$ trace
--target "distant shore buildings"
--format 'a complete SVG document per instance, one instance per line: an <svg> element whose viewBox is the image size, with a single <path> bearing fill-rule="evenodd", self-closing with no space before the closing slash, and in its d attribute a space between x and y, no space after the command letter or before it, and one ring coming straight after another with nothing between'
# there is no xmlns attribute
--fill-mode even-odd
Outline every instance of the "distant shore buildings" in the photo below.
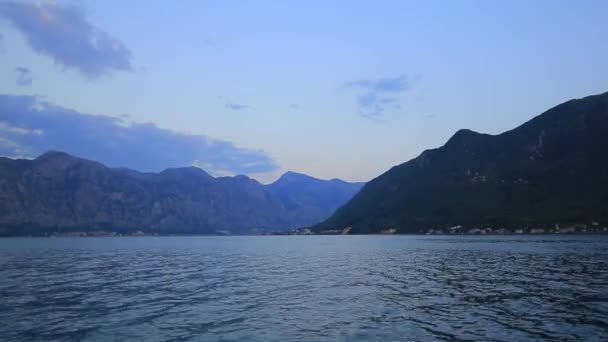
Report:
<svg viewBox="0 0 608 342"><path fill-rule="evenodd" d="M494 227L466 227L459 225L443 228L431 228L424 230L420 230L417 234L434 235L498 235L521 234L608 234L608 227L603 226L598 222L593 222L590 224L577 224L563 225L557 224L553 227L528 227L516 228ZM343 229L338 229L316 230L308 228L298 229L289 233L289 235L326 235L347 234L351 233L352 227L348 227ZM377 230L382 235L386 235L399 234L399 229L391 227Z"/></svg>

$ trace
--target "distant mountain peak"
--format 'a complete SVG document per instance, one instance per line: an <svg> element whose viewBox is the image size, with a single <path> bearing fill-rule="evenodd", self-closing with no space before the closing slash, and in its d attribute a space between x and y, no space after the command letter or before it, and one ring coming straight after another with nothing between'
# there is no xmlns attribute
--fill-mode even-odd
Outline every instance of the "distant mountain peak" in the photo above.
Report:
<svg viewBox="0 0 608 342"><path fill-rule="evenodd" d="M278 183L290 182L297 181L301 181L324 182L330 182L334 183L338 182L348 184L362 184L362 182L348 182L342 179L338 178L333 178L328 180L324 179L317 178L309 175L293 171L287 171L276 180L273 184Z"/></svg>
<svg viewBox="0 0 608 342"><path fill-rule="evenodd" d="M58 167L61 168L66 168L75 165L85 165L100 168L105 168L105 166L100 163L91 160L80 158L64 152L51 150L44 153L39 156L33 160L34 164L47 169Z"/></svg>
<svg viewBox="0 0 608 342"><path fill-rule="evenodd" d="M488 134L479 133L469 129L460 129L449 139L446 145L461 144L476 141L481 138L488 136Z"/></svg>
<svg viewBox="0 0 608 342"><path fill-rule="evenodd" d="M208 173L204 170L200 168L193 166L187 166L189 167L168 168L162 171L160 174L165 176L178 177L198 177L210 179L214 178Z"/></svg>
<svg viewBox="0 0 608 342"><path fill-rule="evenodd" d="M75 157L67 153L59 151L51 150L48 151L35 158L35 160L39 160L58 159L77 159L77 157Z"/></svg>
<svg viewBox="0 0 608 342"><path fill-rule="evenodd" d="M281 181L300 179L313 179L318 180L317 178L301 173L296 172L292 171L286 171L277 181Z"/></svg>
<svg viewBox="0 0 608 342"><path fill-rule="evenodd" d="M257 184L262 184L257 181L257 180L250 177L246 175L241 174L230 177L233 179L233 180L245 182L249 182Z"/></svg>

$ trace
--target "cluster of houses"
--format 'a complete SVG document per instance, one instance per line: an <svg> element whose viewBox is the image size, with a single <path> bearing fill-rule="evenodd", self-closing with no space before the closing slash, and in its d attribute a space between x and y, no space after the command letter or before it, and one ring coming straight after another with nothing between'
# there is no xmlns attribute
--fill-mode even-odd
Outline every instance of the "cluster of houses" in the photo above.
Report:
<svg viewBox="0 0 608 342"><path fill-rule="evenodd" d="M123 234L115 232L98 230L99 231L90 231L86 232L80 231L56 232L50 234L46 234L46 236L51 237L102 237L125 236L143 236L148 235L141 231L134 231L129 233Z"/></svg>
<svg viewBox="0 0 608 342"><path fill-rule="evenodd" d="M589 225L585 224L579 224L563 225L557 224L551 228L531 227L511 229L505 228L498 228L488 227L480 228L474 227L472 228L459 225L443 229L439 229L435 228L424 231L419 231L419 234L434 235L463 235L518 234L608 234L608 227L601 226L598 222L594 222ZM343 229L331 229L318 232L308 228L303 228L294 230L287 233L289 235L330 235L349 234L352 227L347 227ZM387 228L380 231L380 233L385 235L398 234L398 230L394 228Z"/></svg>
<svg viewBox="0 0 608 342"><path fill-rule="evenodd" d="M462 235L466 234L471 235L494 234L574 234L597 233L608 233L608 227L601 227L598 222L594 222L590 225L584 224L578 224L562 226L556 223L555 227L551 228L530 227L513 229L485 227L486 228L466 228L460 225L455 226L444 229L429 229L424 233L428 235L438 235L453 234Z"/></svg>

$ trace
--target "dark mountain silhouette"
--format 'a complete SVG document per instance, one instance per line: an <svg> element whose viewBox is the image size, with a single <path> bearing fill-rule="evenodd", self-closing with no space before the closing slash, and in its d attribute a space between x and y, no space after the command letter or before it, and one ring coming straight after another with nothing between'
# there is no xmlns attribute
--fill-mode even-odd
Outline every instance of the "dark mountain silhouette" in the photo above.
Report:
<svg viewBox="0 0 608 342"><path fill-rule="evenodd" d="M553 226L558 223L608 222L608 93L604 93L564 103L546 112L517 128L498 135L481 134L468 130L460 130L441 148L424 151L419 157L397 166L366 184L356 196L327 220L315 228L319 230L351 228L351 233L372 233L390 229L405 233L411 233L460 225L471 227L540 227Z"/></svg>
<svg viewBox="0 0 608 342"><path fill-rule="evenodd" d="M214 178L201 169L192 167L168 169L159 173L143 173L128 169L113 169L96 162L74 157L62 152L48 152L33 160L0 158L0 235L39 235L52 232L89 231L101 230L125 233L140 230L147 233L180 234L250 233L282 230L313 224L326 218L338 207L346 202L362 186L335 180L324 181L301 175L293 182L290 172L271 185L264 185L245 176Z"/></svg>

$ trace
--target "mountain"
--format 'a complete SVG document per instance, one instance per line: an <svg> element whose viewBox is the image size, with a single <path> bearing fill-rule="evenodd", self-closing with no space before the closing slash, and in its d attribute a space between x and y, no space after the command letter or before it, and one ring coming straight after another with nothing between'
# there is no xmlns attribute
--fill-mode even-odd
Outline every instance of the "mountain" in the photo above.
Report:
<svg viewBox="0 0 608 342"><path fill-rule="evenodd" d="M356 194L364 184L362 183L350 183L338 179L326 180L317 179L306 175L293 172L287 172L275 182L267 186L269 191L280 199L284 205L292 221L302 223L300 226L308 226L319 222L329 217L336 209L344 204Z"/></svg>
<svg viewBox="0 0 608 342"><path fill-rule="evenodd" d="M320 222L354 195L361 185L334 180L324 181L301 175L294 181L291 173L286 174L273 184L264 185L245 176L215 178L199 168L192 167L167 169L159 173L145 173L123 168L109 168L99 163L79 158L60 152L48 152L33 160L0 158L0 235L38 235L55 232L90 231L102 230L123 233L138 231L163 234L188 234L245 233L284 230Z"/></svg>
<svg viewBox="0 0 608 342"><path fill-rule="evenodd" d="M552 227L556 224L577 223L608 222L608 97L608 93L562 103L519 127L498 135L481 134L468 130L459 130L443 147L425 151L416 158L393 168L366 184L360 192L326 221L316 226L316 230L344 229L351 226L350 233L374 233L389 229L406 234L461 225L465 227Z"/></svg>

